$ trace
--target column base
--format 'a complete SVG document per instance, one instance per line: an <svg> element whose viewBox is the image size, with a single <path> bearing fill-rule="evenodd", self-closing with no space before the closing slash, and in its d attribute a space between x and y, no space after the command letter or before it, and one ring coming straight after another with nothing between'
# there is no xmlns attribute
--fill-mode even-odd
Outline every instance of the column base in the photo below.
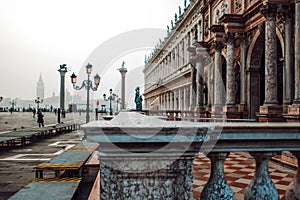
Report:
<svg viewBox="0 0 300 200"><path fill-rule="evenodd" d="M221 105L213 105L211 111L211 118L223 118L223 113L222 115L223 111L223 106Z"/></svg>
<svg viewBox="0 0 300 200"><path fill-rule="evenodd" d="M206 118L211 118L211 104L207 105L207 106L205 110L206 114Z"/></svg>
<svg viewBox="0 0 300 200"><path fill-rule="evenodd" d="M285 118L287 122L300 122L300 104L295 104L288 106L288 110L287 114L284 114L284 118Z"/></svg>
<svg viewBox="0 0 300 200"><path fill-rule="evenodd" d="M264 105L260 107L260 111L257 115L259 122L285 122L285 119L283 118L282 111L282 107L277 105Z"/></svg>
<svg viewBox="0 0 300 200"><path fill-rule="evenodd" d="M195 114L193 115L198 118L205 118L206 116L205 109L202 107L196 106L194 110ZM204 120L200 120L200 119L197 121L202 121Z"/></svg>
<svg viewBox="0 0 300 200"><path fill-rule="evenodd" d="M240 119L240 113L238 111L238 107L234 105L227 105L223 107L223 118L226 119Z"/></svg>
<svg viewBox="0 0 300 200"><path fill-rule="evenodd" d="M248 108L246 103L242 103L238 105L238 112L239 112L242 119L248 119L249 118L248 113Z"/></svg>

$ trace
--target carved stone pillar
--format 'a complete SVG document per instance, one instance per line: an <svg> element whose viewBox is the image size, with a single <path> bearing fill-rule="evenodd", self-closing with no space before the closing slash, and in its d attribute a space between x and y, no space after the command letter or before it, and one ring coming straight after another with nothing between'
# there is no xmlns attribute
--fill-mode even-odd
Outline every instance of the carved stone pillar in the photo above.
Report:
<svg viewBox="0 0 300 200"><path fill-rule="evenodd" d="M188 110L187 107L187 89L188 88L184 87L183 92L183 110Z"/></svg>
<svg viewBox="0 0 300 200"><path fill-rule="evenodd" d="M238 112L240 112L242 116L242 118L248 118L247 99L246 87L247 83L246 72L246 65L247 41L247 37L244 33L241 37L242 41L241 46L240 67L240 103L238 107Z"/></svg>
<svg viewBox="0 0 300 200"><path fill-rule="evenodd" d="M189 57L191 68L191 81L190 98L190 110L194 110L194 108L196 104L196 70L195 66L196 56L196 52L194 47L189 47L188 49L189 53Z"/></svg>
<svg viewBox="0 0 300 200"><path fill-rule="evenodd" d="M295 0L295 37L294 35L295 41L295 64L294 62L295 68L295 98L292 105L288 107L288 113L285 117L288 122L300 122L300 0Z"/></svg>
<svg viewBox="0 0 300 200"><path fill-rule="evenodd" d="M291 95L292 78L292 40L292 31L291 14L292 10L288 7L285 12L284 29L285 32L284 37L284 53L285 51L284 58L284 68L283 72L284 76L283 95L284 99L283 100L283 113L287 113L288 109L288 107L291 103L292 99Z"/></svg>
<svg viewBox="0 0 300 200"><path fill-rule="evenodd" d="M226 41L227 47L226 58L227 62L226 77L227 77L226 84L226 104L223 108L223 113L224 111L223 117L226 118L240 118L239 116L238 109L236 105L235 96L235 91L236 91L235 87L236 82L235 78L234 63L234 46L235 34L233 33L228 33L226 39L228 40Z"/></svg>
<svg viewBox="0 0 300 200"><path fill-rule="evenodd" d="M256 163L256 169L255 174L249 185L247 187L245 193L245 200L267 199L274 199L278 200L279 196L275 186L271 179L269 175L268 164L269 160L275 155L275 153L269 152L251 152L251 154L254 158Z"/></svg>
<svg viewBox="0 0 300 200"><path fill-rule="evenodd" d="M234 199L234 194L226 180L224 173L224 162L227 157L228 157L228 153L210 153L206 156L208 156L211 162L211 172L210 177L201 194L201 199L206 200L227 199L227 200Z"/></svg>
<svg viewBox="0 0 300 200"><path fill-rule="evenodd" d="M292 183L289 185L285 196L286 200L293 200L300 199L300 152L292 152L296 157L298 161L298 167L297 172Z"/></svg>
<svg viewBox="0 0 300 200"><path fill-rule="evenodd" d="M203 75L204 73L204 67L205 63L204 56L206 52L206 49L201 46L201 45L197 43L196 46L197 59L196 62L196 69L197 73L196 78L197 89L196 94L197 98L196 99L196 107L195 111L198 115L198 116L202 118L205 117L205 110L203 106L204 102L204 91L203 93L204 85Z"/></svg>
<svg viewBox="0 0 300 200"><path fill-rule="evenodd" d="M222 117L222 103L223 105L222 99L223 83L222 76L221 72L222 72L221 53L222 48L224 47L224 43L220 41L216 41L214 44L215 50L215 57L214 76L214 104L212 107L212 117L218 118Z"/></svg>
<svg viewBox="0 0 300 200"><path fill-rule="evenodd" d="M265 24L265 54L266 52L265 61L265 100L263 106L260 107L260 111L258 115L259 121L264 122L279 122L284 120L282 116L282 107L278 105L278 99L277 92L278 88L277 79L277 49L276 26L276 6L272 4L267 3L261 11L264 15L266 19Z"/></svg>

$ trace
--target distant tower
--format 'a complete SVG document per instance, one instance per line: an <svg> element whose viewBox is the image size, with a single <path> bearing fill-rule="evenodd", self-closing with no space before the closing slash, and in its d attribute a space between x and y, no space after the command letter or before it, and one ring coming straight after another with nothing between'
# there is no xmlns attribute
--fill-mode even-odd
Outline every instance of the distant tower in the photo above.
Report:
<svg viewBox="0 0 300 200"><path fill-rule="evenodd" d="M40 73L39 81L38 79L37 86L36 94L37 96L35 97L40 97L40 99L44 99L44 82L43 82L41 74Z"/></svg>

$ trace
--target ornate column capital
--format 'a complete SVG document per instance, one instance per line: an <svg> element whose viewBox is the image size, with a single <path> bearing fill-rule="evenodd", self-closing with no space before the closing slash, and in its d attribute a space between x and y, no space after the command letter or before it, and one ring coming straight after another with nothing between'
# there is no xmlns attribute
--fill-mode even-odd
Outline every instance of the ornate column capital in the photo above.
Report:
<svg viewBox="0 0 300 200"><path fill-rule="evenodd" d="M224 42L220 41L215 41L212 43L212 47L217 51L221 51L222 50L224 46Z"/></svg>
<svg viewBox="0 0 300 200"><path fill-rule="evenodd" d="M260 12L268 19L269 18L274 18L276 17L276 13L277 9L276 5L268 3L267 3L260 8Z"/></svg>
<svg viewBox="0 0 300 200"><path fill-rule="evenodd" d="M236 33L230 32L226 33L228 34L224 34L224 38L226 43L228 44L232 44L233 45L235 41L236 37Z"/></svg>

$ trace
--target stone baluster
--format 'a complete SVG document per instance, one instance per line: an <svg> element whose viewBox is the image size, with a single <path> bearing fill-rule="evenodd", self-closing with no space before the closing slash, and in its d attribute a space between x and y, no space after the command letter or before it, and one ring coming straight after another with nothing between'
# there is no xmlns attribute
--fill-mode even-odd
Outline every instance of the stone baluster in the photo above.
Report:
<svg viewBox="0 0 300 200"><path fill-rule="evenodd" d="M295 200L300 199L300 152L292 152L294 156L296 156L298 163L298 167L297 172L294 178L294 181L289 185L285 196L286 200Z"/></svg>
<svg viewBox="0 0 300 200"><path fill-rule="evenodd" d="M256 169L255 174L249 185L247 187L245 193L245 200L267 199L274 200L279 200L279 196L275 186L271 179L269 175L268 165L270 158L274 156L276 154L272 152L251 152L251 154L254 158L256 163Z"/></svg>
<svg viewBox="0 0 300 200"><path fill-rule="evenodd" d="M201 194L201 199L206 200L226 199L227 200L234 199L234 194L226 180L224 173L224 162L227 157L228 157L228 153L210 153L206 156L210 159L211 163L211 172L210 177Z"/></svg>

